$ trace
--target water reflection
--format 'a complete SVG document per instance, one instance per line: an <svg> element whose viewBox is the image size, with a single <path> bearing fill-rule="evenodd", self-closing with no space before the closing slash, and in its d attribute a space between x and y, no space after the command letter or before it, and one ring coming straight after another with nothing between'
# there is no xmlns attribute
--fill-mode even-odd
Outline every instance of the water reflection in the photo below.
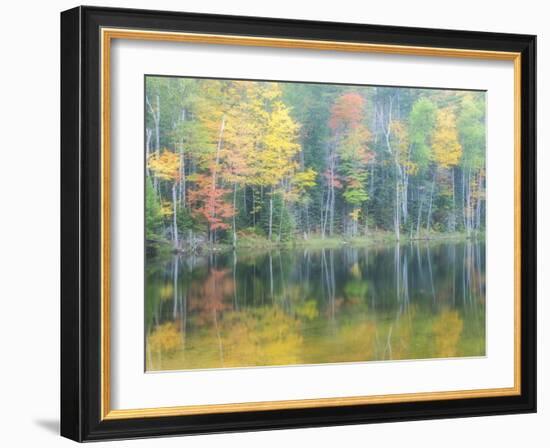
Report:
<svg viewBox="0 0 550 448"><path fill-rule="evenodd" d="M378 248L366 247L344 247L332 249L301 248L265 251L247 251L171 257L167 259L148 260L146 287L146 370L159 370L256 366L473 356L485 355L485 249L482 243L433 244L421 243Z"/></svg>

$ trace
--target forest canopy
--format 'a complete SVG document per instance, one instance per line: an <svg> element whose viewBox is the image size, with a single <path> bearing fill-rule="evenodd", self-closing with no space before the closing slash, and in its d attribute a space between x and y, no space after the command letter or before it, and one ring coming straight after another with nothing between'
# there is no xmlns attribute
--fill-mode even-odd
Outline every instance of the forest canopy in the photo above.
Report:
<svg viewBox="0 0 550 448"><path fill-rule="evenodd" d="M223 245L238 246L241 241L260 241L269 244L340 238L367 238L382 234L393 240L422 239L460 234L471 238L483 233L485 226L485 123L486 97L484 92L450 90L280 82L241 81L147 76L145 93L146 211L146 238L149 243L164 243L177 250Z"/></svg>

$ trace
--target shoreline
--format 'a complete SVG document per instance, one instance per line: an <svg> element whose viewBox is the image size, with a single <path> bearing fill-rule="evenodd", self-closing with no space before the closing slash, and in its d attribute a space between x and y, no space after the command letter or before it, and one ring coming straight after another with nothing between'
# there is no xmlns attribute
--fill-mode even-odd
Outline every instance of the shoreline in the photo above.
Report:
<svg viewBox="0 0 550 448"><path fill-rule="evenodd" d="M418 238L408 236L404 236L397 240L394 234L389 232L377 232L368 236L352 237L329 237L323 238L317 234L307 239L302 238L288 241L270 241L263 237L257 236L253 237L247 236L237 239L236 247L229 243L204 244L196 243L193 247L188 246L175 250L171 241L164 241L146 242L145 246L147 251L156 252L152 256L173 255L177 254L182 255L190 254L201 255L212 253L218 254L222 253L246 251L284 250L301 249L329 249L345 247L374 247L401 244L435 244L449 242L484 241L484 232L468 235L464 232L444 233L435 232L428 235L423 235Z"/></svg>

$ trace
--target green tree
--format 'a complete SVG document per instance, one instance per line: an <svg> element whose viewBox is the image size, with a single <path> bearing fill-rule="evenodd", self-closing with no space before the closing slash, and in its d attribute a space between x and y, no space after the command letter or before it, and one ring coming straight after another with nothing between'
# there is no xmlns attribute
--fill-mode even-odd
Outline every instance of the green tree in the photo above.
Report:
<svg viewBox="0 0 550 448"><path fill-rule="evenodd" d="M462 158L460 164L462 168L462 182L464 186L463 224L468 234L481 227L481 219L482 205L484 198L486 135L485 116L485 99L484 95L465 94L462 98L458 120L459 136L463 151Z"/></svg>
<svg viewBox="0 0 550 448"><path fill-rule="evenodd" d="M156 195L150 178L148 176L145 181L146 185L145 191L146 195L145 200L145 224L146 240L155 240L161 237L163 224L163 221L159 199Z"/></svg>

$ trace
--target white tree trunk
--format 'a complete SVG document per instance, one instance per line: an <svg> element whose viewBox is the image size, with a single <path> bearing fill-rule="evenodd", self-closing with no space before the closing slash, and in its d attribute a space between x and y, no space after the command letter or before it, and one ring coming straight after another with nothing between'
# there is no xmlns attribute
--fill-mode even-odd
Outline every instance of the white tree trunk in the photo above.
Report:
<svg viewBox="0 0 550 448"><path fill-rule="evenodd" d="M173 213L173 240L175 249L179 249L178 233L177 220L177 189L176 191L177 184L175 181L172 185L172 191Z"/></svg>
<svg viewBox="0 0 550 448"><path fill-rule="evenodd" d="M433 200L433 196L435 184L436 172L434 168L434 173L431 187L429 205L427 218L427 222L426 229L429 234L431 227L431 217Z"/></svg>
<svg viewBox="0 0 550 448"><path fill-rule="evenodd" d="M233 227L233 248L237 247L236 246L237 241L236 228L236 199L237 187L237 183L234 183L233 200L233 215L232 219Z"/></svg>
<svg viewBox="0 0 550 448"><path fill-rule="evenodd" d="M268 238L270 242L272 239L272 231L273 211L273 192L272 190L270 194L269 205L269 223Z"/></svg>

